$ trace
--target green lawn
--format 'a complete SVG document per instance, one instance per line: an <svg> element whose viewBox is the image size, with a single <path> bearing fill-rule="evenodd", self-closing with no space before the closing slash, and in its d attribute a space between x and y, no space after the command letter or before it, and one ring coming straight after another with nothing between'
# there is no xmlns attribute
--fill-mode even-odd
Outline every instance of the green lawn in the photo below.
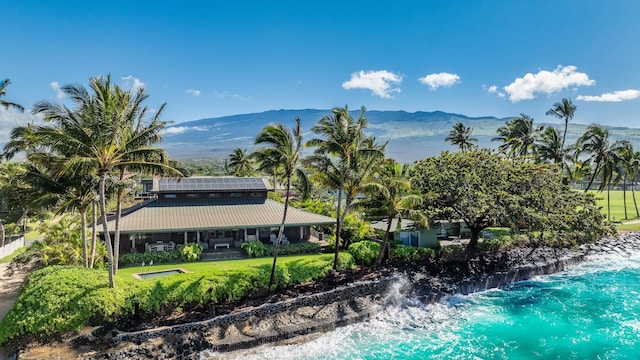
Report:
<svg viewBox="0 0 640 360"><path fill-rule="evenodd" d="M25 252L27 248L28 247L22 247L17 250L12 254L8 256L4 257L0 259L0 264L9 263L12 259Z"/></svg>
<svg viewBox="0 0 640 360"><path fill-rule="evenodd" d="M270 257L262 257L260 258L254 258L237 260L215 261L202 261L182 263L177 263L154 265L150 267L145 266L144 271L155 271L178 268L181 268L194 273L200 272L219 271L231 271L260 266L266 264L271 265L274 259ZM126 280L132 279L134 274L141 272L142 268L141 266L122 268L118 270L117 277ZM304 260L316 258L321 255L292 255L288 256L278 256L278 264L282 264L292 262L298 260Z"/></svg>
<svg viewBox="0 0 640 360"><path fill-rule="evenodd" d="M623 191L619 190L613 190L610 192L611 208L611 219L617 222L625 220L624 211ZM598 205L602 207L601 211L606 217L607 213L607 193L605 189L603 192L591 191L596 197ZM626 204L628 220L638 219L635 209L631 192L627 190L627 204ZM639 210L640 208L640 192L636 192L636 198L638 202Z"/></svg>

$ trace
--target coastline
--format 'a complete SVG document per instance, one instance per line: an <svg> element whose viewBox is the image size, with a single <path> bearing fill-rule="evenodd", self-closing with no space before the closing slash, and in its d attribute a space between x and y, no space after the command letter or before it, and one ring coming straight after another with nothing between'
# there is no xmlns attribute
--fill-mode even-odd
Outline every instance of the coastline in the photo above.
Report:
<svg viewBox="0 0 640 360"><path fill-rule="evenodd" d="M65 344L67 358L97 359L132 358L150 357L157 358L199 358L201 352L231 356L238 350L242 352L260 345L302 341L319 333L332 330L337 327L365 321L389 304L385 296L393 286L405 295L417 298L424 303L436 302L446 295L472 293L564 270L569 266L582 262L588 255L611 252L627 255L640 249L640 233L628 233L616 238L606 238L571 251L546 248L520 248L509 251L507 260L508 268L490 272L484 271L468 274L446 274L447 269L436 276L417 266L378 280L363 281L343 286L327 291L311 294L273 303L269 303L201 321L132 332L120 332L114 331L102 336L87 334L81 335ZM41 347L27 350L19 354L19 359L35 359L44 353Z"/></svg>

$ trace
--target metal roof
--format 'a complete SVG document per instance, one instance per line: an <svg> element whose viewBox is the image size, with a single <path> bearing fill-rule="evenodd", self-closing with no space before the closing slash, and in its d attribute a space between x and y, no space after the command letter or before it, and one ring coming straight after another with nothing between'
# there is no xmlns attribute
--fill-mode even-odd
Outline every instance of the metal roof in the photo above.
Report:
<svg viewBox="0 0 640 360"><path fill-rule="evenodd" d="M191 199L189 200L155 200L142 207L123 216L120 221L120 230L124 233L191 231L214 229L232 229L243 228L276 227L281 224L284 208L284 204L268 199L223 199L219 200L203 199ZM296 208L288 207L286 226L317 225L333 224L336 219L311 213ZM114 221L110 220L108 224L109 231L114 231Z"/></svg>
<svg viewBox="0 0 640 360"><path fill-rule="evenodd" d="M256 177L188 177L179 179L171 178L165 178L157 179L154 185L154 191L162 193L171 192L204 192L208 191L223 192L246 191L268 191L272 189L267 182L262 178Z"/></svg>

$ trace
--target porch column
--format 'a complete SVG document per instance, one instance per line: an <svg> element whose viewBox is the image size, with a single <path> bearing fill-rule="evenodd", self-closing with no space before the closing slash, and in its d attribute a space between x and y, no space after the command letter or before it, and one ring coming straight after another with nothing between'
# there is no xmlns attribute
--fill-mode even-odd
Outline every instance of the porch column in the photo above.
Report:
<svg viewBox="0 0 640 360"><path fill-rule="evenodd" d="M129 252L135 251L135 239L137 236L137 234L132 233L131 235L130 233L131 247L131 251Z"/></svg>
<svg viewBox="0 0 640 360"><path fill-rule="evenodd" d="M247 232L247 228L242 229L244 230L244 236L243 241L246 241L247 239L247 235L248 237Z"/></svg>
<svg viewBox="0 0 640 360"><path fill-rule="evenodd" d="M304 227L302 226L299 227L300 233L299 240L304 240Z"/></svg>
<svg viewBox="0 0 640 360"><path fill-rule="evenodd" d="M187 234L188 234L186 230L184 233L184 244L187 244L188 242L188 238Z"/></svg>
<svg viewBox="0 0 640 360"><path fill-rule="evenodd" d="M256 228L256 240L259 241L260 241L259 230L259 228Z"/></svg>
<svg viewBox="0 0 640 360"><path fill-rule="evenodd" d="M200 243L200 231L197 231L196 234L196 240L199 245Z"/></svg>

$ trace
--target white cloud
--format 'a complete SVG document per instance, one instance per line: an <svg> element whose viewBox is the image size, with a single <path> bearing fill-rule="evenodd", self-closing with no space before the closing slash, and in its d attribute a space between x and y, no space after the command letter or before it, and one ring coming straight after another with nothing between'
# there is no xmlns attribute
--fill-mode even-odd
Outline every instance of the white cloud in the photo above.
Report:
<svg viewBox="0 0 640 360"><path fill-rule="evenodd" d="M229 98L242 101L250 100L250 98L239 94L234 94L227 91L218 92L220 91L214 91L214 96L221 99Z"/></svg>
<svg viewBox="0 0 640 360"><path fill-rule="evenodd" d="M396 74L385 70L375 71L362 71L351 74L351 79L343 83L342 87L347 90L352 89L368 89L372 91L374 95L384 98L392 98L392 93L400 93L401 91L399 87L394 87L393 84L400 84L403 79L402 75Z"/></svg>
<svg viewBox="0 0 640 360"><path fill-rule="evenodd" d="M0 106L0 150L8 140L9 142L11 131L16 127L21 126L25 126L31 123L35 123L37 124L41 122L41 116L31 114L28 110L21 112L12 108L6 109L2 106Z"/></svg>
<svg viewBox="0 0 640 360"><path fill-rule="evenodd" d="M206 127L196 126L192 127L184 126L176 126L172 127L169 127L164 129L162 132L163 135L176 135L185 133L191 131L206 131L209 129Z"/></svg>
<svg viewBox="0 0 640 360"><path fill-rule="evenodd" d="M59 100L60 99L64 98L65 95L57 81L54 81L50 83L50 87L55 91L56 91L56 96Z"/></svg>
<svg viewBox="0 0 640 360"><path fill-rule="evenodd" d="M615 91L610 93L604 93L598 96L585 96L581 95L576 98L578 100L590 102L619 102L623 101L632 100L640 97L640 90L630 89L626 90Z"/></svg>
<svg viewBox="0 0 640 360"><path fill-rule="evenodd" d="M450 87L454 85L460 81L459 75L445 72L441 72L443 73L438 73L430 74L418 79L421 83L429 86L431 90L435 90L439 87L445 86L446 87Z"/></svg>
<svg viewBox="0 0 640 360"><path fill-rule="evenodd" d="M198 97L202 91L194 89L189 89L185 91L187 92L186 93L195 97Z"/></svg>
<svg viewBox="0 0 640 360"><path fill-rule="evenodd" d="M495 84L490 86L482 85L483 90L484 90L492 94L496 94L498 97L503 98L505 97L505 94L499 91L498 92L498 88Z"/></svg>
<svg viewBox="0 0 640 360"><path fill-rule="evenodd" d="M595 84L595 80L590 79L586 73L577 72L577 67L572 65L564 67L559 66L553 71L542 70L535 74L529 73L525 74L522 78L517 78L510 84L503 88L509 95L509 99L514 103L523 100L530 100L535 98L537 94L553 94L570 87L577 86L591 86Z"/></svg>
<svg viewBox="0 0 640 360"><path fill-rule="evenodd" d="M131 90L135 92L139 89L145 87L145 83L143 82L139 79L130 75L129 76L123 77L122 76L122 80L124 80L125 87L127 87L131 88Z"/></svg>

